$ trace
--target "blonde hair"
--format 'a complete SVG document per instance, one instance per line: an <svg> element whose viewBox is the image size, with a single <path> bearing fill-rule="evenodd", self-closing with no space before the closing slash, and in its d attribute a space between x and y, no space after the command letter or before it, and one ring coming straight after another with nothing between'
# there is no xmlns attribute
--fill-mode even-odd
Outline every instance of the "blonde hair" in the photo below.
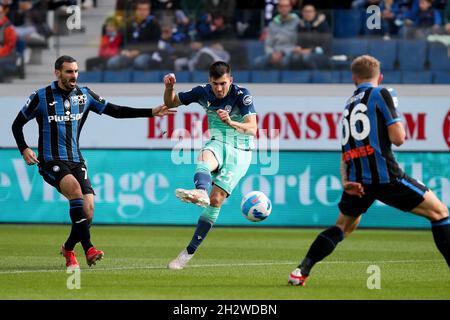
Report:
<svg viewBox="0 0 450 320"><path fill-rule="evenodd" d="M351 70L352 74L361 80L370 80L374 79L378 77L380 73L380 62L375 58L369 55L363 55L354 59L351 65Z"/></svg>

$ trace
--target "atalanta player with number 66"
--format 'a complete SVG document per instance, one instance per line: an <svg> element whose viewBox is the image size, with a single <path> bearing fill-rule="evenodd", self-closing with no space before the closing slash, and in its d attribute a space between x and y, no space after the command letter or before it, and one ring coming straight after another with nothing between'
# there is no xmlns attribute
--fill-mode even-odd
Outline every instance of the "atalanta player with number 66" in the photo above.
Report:
<svg viewBox="0 0 450 320"><path fill-rule="evenodd" d="M113 104L100 97L87 87L77 87L78 67L76 60L69 56L60 56L55 63L55 75L57 80L46 87L33 92L13 123L12 130L19 150L28 165L38 164L39 172L45 181L54 187L69 200L72 225L70 234L67 240L61 247L61 253L65 258L67 268L79 268L74 249L75 245L80 241L84 250L87 263L90 267L103 257L104 252L95 248L90 240L90 226L93 218L94 200L94 191L89 180L87 168L79 148L79 137L84 123L90 110L100 115L105 114L115 118L129 118L163 116L176 112L163 105L153 108L133 108ZM38 158L25 141L22 126L35 117L39 127Z"/></svg>
<svg viewBox="0 0 450 320"><path fill-rule="evenodd" d="M437 198L435 194L420 182L406 175L400 168L391 149L392 143L399 147L405 141L405 132L397 107L398 103L394 90L378 86L382 79L379 60L364 54L353 61L351 67L353 81L357 88L353 95L347 102L342 119L342 148L341 173L344 192L338 205L340 211L336 224L319 234L298 267L289 274L288 284L303 286L314 265L332 253L340 241L341 241L357 228L362 216L376 200L403 211L413 213L429 220L436 247L443 256L450 268L450 222L448 216L448 208Z"/></svg>

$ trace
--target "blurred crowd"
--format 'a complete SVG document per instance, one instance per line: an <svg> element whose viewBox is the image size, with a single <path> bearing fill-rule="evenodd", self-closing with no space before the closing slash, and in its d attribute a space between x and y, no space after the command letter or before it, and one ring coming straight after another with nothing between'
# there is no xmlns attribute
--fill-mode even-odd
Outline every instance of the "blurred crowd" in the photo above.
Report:
<svg viewBox="0 0 450 320"><path fill-rule="evenodd" d="M87 70L105 69L114 70L126 69L143 70L204 70L213 62L219 60L230 62L237 69L253 68L258 69L274 68L283 69L309 69L326 68L330 63L331 44L333 37L333 9L353 9L365 14L367 8L374 4L380 8L381 24L379 28L372 30L362 28L362 36L378 36L388 40L392 37L398 37L414 39L425 38L430 35L450 35L450 0L367 0L339 1L339 5L331 1L269 0L238 1L234 0L117 0L114 16L108 17L103 27L101 43L98 56L85 61ZM264 43L264 49L249 62L247 58L245 40L256 40Z"/></svg>
<svg viewBox="0 0 450 320"><path fill-rule="evenodd" d="M381 25L375 29L368 29L360 24L361 32L357 35L379 37L388 40L392 38L427 39L431 36L444 43L450 44L450 0L353 0L343 1L321 0L249 0L245 1L229 0L116 0L113 14L103 22L100 45L97 56L87 59L86 70L118 70L123 69L146 70L203 70L214 61L221 60L231 63L235 69L253 68L258 69L274 68L283 69L310 69L325 68L330 64L331 46L335 24L348 22L334 21L333 10L354 10L368 18L371 11L365 11L375 4L380 10ZM67 6L80 4L84 10L97 5L95 0L0 0L0 71L11 65L19 52L22 57L27 48L46 45L55 32L47 23L47 16L50 11L64 11ZM247 40L259 43L261 50L255 52L249 62Z"/></svg>

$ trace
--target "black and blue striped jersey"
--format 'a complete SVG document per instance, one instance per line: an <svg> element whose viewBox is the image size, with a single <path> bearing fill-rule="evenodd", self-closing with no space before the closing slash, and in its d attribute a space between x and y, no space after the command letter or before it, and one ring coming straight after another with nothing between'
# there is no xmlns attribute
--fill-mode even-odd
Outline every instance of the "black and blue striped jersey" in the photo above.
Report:
<svg viewBox="0 0 450 320"><path fill-rule="evenodd" d="M79 148L79 139L81 130L89 112L92 111L98 114L102 114L108 102L86 87L75 87L71 92L65 92L59 88L56 81L47 86L32 93L26 103L21 112L28 122L35 117L39 128L38 153L38 161L43 162L53 160L60 160L78 162L84 161Z"/></svg>
<svg viewBox="0 0 450 320"><path fill-rule="evenodd" d="M342 118L342 157L347 166L347 176L349 181L358 182L365 184L376 184L389 183L404 174L395 159L391 146L392 146L388 133L388 126L402 120L397 109L398 101L394 90L381 87L375 87L370 83L362 83L357 88L352 97L347 101Z"/></svg>

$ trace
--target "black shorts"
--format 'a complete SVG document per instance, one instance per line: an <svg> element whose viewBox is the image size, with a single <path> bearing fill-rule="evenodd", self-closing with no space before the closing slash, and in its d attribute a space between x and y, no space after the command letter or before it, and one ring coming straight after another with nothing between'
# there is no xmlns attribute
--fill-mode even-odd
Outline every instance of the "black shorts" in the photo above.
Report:
<svg viewBox="0 0 450 320"><path fill-rule="evenodd" d="M404 175L403 177L399 178L395 181L387 184L368 185L364 185L364 190L365 194L363 197L353 196L345 192L344 191L338 206L341 212L345 215L356 217L366 212L376 199L388 205L403 211L410 211L419 205L424 199L423 194L430 189L425 186L411 177Z"/></svg>
<svg viewBox="0 0 450 320"><path fill-rule="evenodd" d="M50 160L52 161L38 163L39 172L47 183L54 187L61 193L60 186L59 187L60 182L66 175L71 174L74 176L79 183L83 194L95 194L95 193L92 187L87 173L87 169L84 163L74 162L70 161L54 160Z"/></svg>

